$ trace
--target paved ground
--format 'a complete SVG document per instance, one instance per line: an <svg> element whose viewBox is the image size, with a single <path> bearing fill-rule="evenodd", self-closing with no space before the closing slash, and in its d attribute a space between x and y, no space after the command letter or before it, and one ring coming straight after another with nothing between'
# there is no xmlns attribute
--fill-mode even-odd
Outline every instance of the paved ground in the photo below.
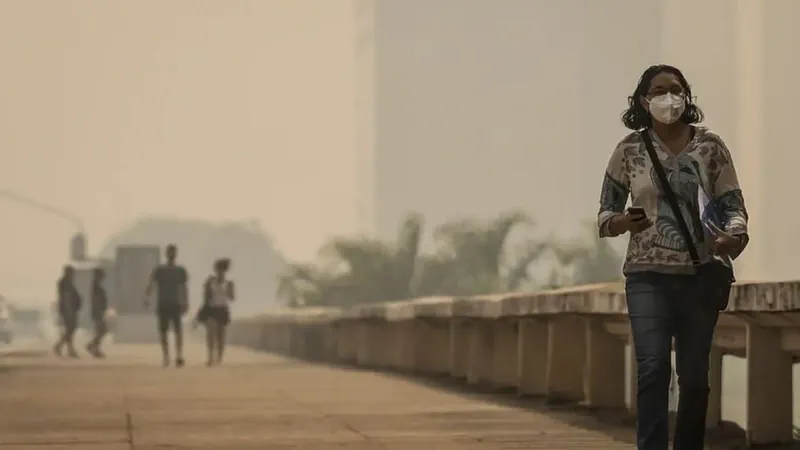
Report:
<svg viewBox="0 0 800 450"><path fill-rule="evenodd" d="M230 352L226 365L209 369L201 365L203 351L195 345L189 350L189 365L182 369L160 367L158 350L152 347L116 346L107 361L67 361L27 350L0 356L0 450L25 449L115 450L120 449L219 449L223 450L268 449L348 450L377 449L537 449L632 448L630 444L613 440L608 434L573 425L559 417L490 402L479 396L445 390L389 375L313 365L237 349Z"/></svg>
<svg viewBox="0 0 800 450"><path fill-rule="evenodd" d="M119 346L109 349L110 359L98 362L84 358L79 361L62 360L27 348L0 356L0 450L18 449L89 450L219 449L224 450L268 449L347 450L384 449L388 450L579 449L633 449L631 427L606 421L571 410L545 409L541 406L516 402L513 396L479 394L432 382L337 367L314 365L234 348L223 367L205 368L201 348L194 344L188 351L189 366L181 369L160 367L159 349L149 346Z"/></svg>

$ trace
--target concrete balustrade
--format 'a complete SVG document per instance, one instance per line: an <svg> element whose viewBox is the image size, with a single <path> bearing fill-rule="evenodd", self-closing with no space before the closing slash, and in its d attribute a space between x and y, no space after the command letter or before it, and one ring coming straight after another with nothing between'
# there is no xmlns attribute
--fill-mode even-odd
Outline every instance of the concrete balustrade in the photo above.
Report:
<svg viewBox="0 0 800 450"><path fill-rule="evenodd" d="M278 311L234 322L229 335L233 343L299 358L356 364L363 367L435 375L449 375L469 383L499 389L513 389L521 395L542 396L553 402L576 402L590 408L627 408L633 412L636 403L626 405L626 396L635 399L635 370L626 370L626 364L632 364L632 352L626 350L630 334L625 297L621 283L591 285L534 293L511 293L469 298L433 297L401 302L368 304L346 309L308 308ZM745 427L749 444L785 443L792 440L792 364L800 352L800 282L735 284L728 310L720 315L711 358L709 428L721 422L722 355L733 355L747 359L747 402Z"/></svg>
<svg viewBox="0 0 800 450"><path fill-rule="evenodd" d="M280 310L252 317L234 320L230 330L229 341L241 346L288 355L294 355L311 360L337 360L348 361L354 359L347 352L349 344L355 343L355 338L346 334L351 331L347 325L343 327L339 320L342 316L342 312L336 309L314 308L305 308L294 310Z"/></svg>

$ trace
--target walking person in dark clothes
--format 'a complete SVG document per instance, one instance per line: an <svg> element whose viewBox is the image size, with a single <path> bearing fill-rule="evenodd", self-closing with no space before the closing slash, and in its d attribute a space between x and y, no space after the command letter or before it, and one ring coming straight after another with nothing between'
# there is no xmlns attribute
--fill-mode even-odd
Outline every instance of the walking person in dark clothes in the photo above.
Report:
<svg viewBox="0 0 800 450"><path fill-rule="evenodd" d="M57 286L57 304L59 316L63 327L63 333L53 349L58 356L62 355L63 346L67 345L68 356L72 358L78 358L78 354L75 350L73 342L74 337L78 324L78 314L81 308L82 300L74 284L74 268L68 265L64 267L62 278L59 279Z"/></svg>
<svg viewBox="0 0 800 450"><path fill-rule="evenodd" d="M207 365L221 364L226 341L226 330L230 320L229 304L235 298L233 281L229 280L226 275L230 268L230 259L224 258L214 262L214 273L204 282L204 302L197 316L197 322L204 323L206 328L208 357Z"/></svg>
<svg viewBox="0 0 800 450"><path fill-rule="evenodd" d="M160 338L163 355L164 366L168 366L170 362L170 357L168 341L168 331L171 326L175 334L175 348L176 356L175 363L177 367L182 367L185 363L183 356L183 339L182 318L188 310L188 273L184 267L176 263L177 253L176 245L167 245L166 252L167 263L157 267L152 274L151 280L146 289L146 296L150 295L155 285L157 289L157 297L156 308ZM144 306L149 306L147 299Z"/></svg>
<svg viewBox="0 0 800 450"><path fill-rule="evenodd" d="M105 272L100 268L95 268L93 274L91 297L91 315L95 328L95 336L86 347L88 352L96 358L106 358L100 347L102 340L108 331L106 316L108 308L108 300L106 291L103 285L103 281L105 277Z"/></svg>

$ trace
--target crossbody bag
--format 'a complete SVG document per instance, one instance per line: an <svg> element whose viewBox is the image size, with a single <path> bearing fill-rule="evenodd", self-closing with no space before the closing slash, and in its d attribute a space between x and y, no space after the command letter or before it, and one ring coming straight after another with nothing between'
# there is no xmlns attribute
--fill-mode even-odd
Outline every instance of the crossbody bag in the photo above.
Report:
<svg viewBox="0 0 800 450"><path fill-rule="evenodd" d="M660 182L662 191L674 215L681 233L684 239L696 273L696 291L698 300L703 301L720 311L725 310L728 305L732 285L735 281L733 270L722 262L715 258L705 263L701 262L699 255L689 228L681 211L675 194L668 180L662 164L656 153L651 137L648 130L642 130L640 134Z"/></svg>

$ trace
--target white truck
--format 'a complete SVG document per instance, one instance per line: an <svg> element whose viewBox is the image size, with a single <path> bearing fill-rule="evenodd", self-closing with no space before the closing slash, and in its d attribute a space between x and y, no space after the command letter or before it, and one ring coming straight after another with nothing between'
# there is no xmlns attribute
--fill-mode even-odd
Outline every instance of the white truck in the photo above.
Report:
<svg viewBox="0 0 800 450"><path fill-rule="evenodd" d="M114 280L108 291L110 303L114 308L116 314L115 333L115 342L124 343L154 343L158 341L156 318L152 309L147 309L144 304L146 288L152 273L160 261L161 247L153 245L128 245L117 247L113 269L113 277L110 272L108 277Z"/></svg>

